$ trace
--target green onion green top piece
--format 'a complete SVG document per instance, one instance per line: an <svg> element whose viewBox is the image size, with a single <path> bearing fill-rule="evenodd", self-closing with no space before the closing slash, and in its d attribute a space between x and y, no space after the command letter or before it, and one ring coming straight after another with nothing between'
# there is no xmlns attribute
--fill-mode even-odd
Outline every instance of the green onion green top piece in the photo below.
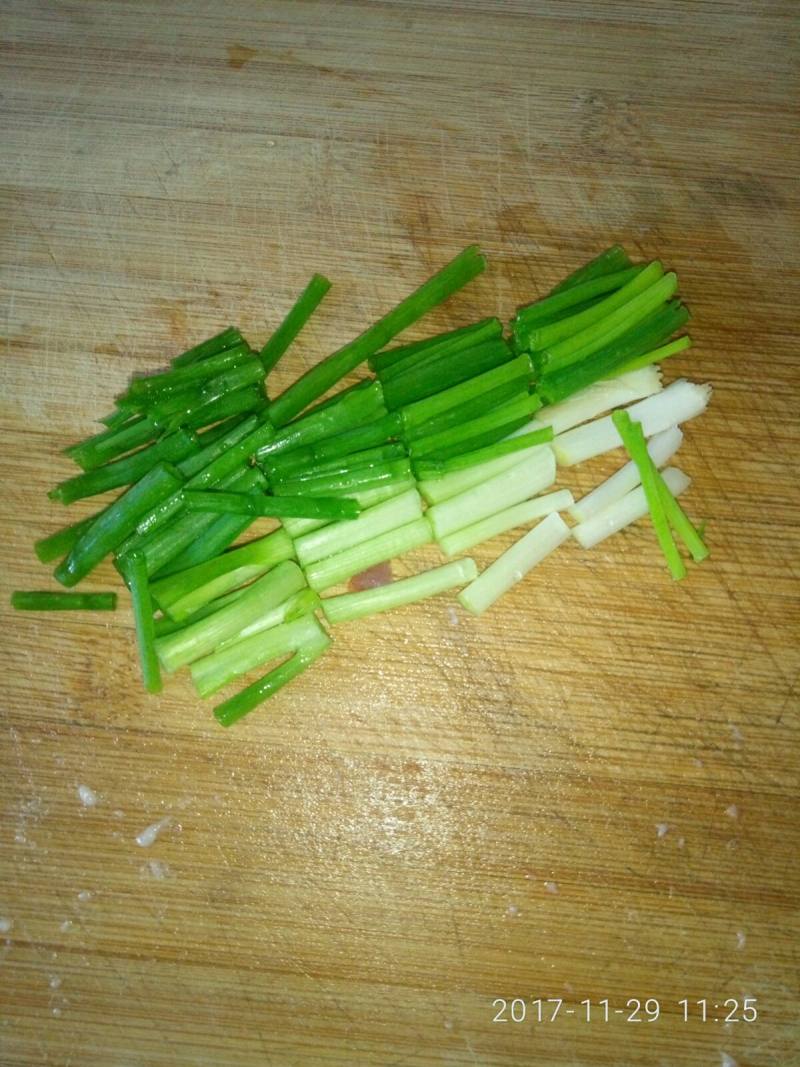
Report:
<svg viewBox="0 0 800 1067"><path fill-rule="evenodd" d="M312 368L271 404L269 410L273 423L278 426L286 424L365 360L387 344L391 339L466 284L485 269L485 260L475 246L470 246L393 309L351 342Z"/></svg>
<svg viewBox="0 0 800 1067"><path fill-rule="evenodd" d="M286 316L282 323L263 347L259 354L265 373L269 373L275 366L298 335L331 287L331 281L319 274L314 274L308 284Z"/></svg>
<svg viewBox="0 0 800 1067"><path fill-rule="evenodd" d="M93 593L76 593L41 591L14 591L11 597L12 607L17 610L28 611L60 611L71 610L112 611L116 609L117 601L117 594L113 592Z"/></svg>

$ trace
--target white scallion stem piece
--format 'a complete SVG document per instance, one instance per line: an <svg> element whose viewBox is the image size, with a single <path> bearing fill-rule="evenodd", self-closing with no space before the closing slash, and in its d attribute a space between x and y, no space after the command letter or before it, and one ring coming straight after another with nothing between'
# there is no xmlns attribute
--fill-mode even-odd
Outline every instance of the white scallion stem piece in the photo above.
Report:
<svg viewBox="0 0 800 1067"><path fill-rule="evenodd" d="M534 414L534 421L542 425L550 425L557 436L571 428L596 417L606 411L629 404L657 393L662 389L660 367L648 366L621 375L617 378L595 382L562 402L542 408Z"/></svg>
<svg viewBox="0 0 800 1067"><path fill-rule="evenodd" d="M510 468L467 490L429 508L426 514L437 540L488 517L501 510L528 499L552 484L555 479L555 460L551 451L545 446L537 455L528 458Z"/></svg>
<svg viewBox="0 0 800 1067"><path fill-rule="evenodd" d="M216 651L194 662L190 668L193 681L200 696L208 696L229 682L243 674L272 660L284 657L308 646L317 646L326 635L314 615L307 615L296 620L279 625L241 640L221 650Z"/></svg>
<svg viewBox="0 0 800 1067"><path fill-rule="evenodd" d="M648 514L649 510L643 487L639 486L596 515L572 528L572 534L584 548L591 548L613 534L618 532L637 520ZM677 496L686 490L691 483L691 479L680 469L671 467L663 470L663 478L673 496Z"/></svg>
<svg viewBox="0 0 800 1067"><path fill-rule="evenodd" d="M366 616L388 611L423 600L471 581L477 577L477 567L473 559L465 558L380 587L324 599L322 603L324 613L331 624L348 621Z"/></svg>
<svg viewBox="0 0 800 1067"><path fill-rule="evenodd" d="M645 436L650 437L670 427L687 421L702 413L706 408L712 392L710 385L701 385L680 378L662 391L639 402L627 409L632 420L640 422ZM570 466L604 453L620 446L622 442L610 415L589 423L576 427L556 437L551 446L560 465Z"/></svg>
<svg viewBox="0 0 800 1067"><path fill-rule="evenodd" d="M568 490L561 490L531 499L504 509L478 522L472 524L442 538L439 542L440 548L446 556L451 557L466 551L475 545L481 543L507 531L527 524L546 515L567 509L574 503L573 494Z"/></svg>
<svg viewBox="0 0 800 1067"><path fill-rule="evenodd" d="M416 489L411 489L399 495L365 510L356 519L334 522L317 531L311 532L296 540L295 549L299 562L304 566L369 540L421 517L422 513L422 501Z"/></svg>
<svg viewBox="0 0 800 1067"><path fill-rule="evenodd" d="M347 580L354 575L429 542L432 538L430 525L424 516L413 521L377 536L371 540L352 547L309 565L306 569L306 578L310 587L320 592Z"/></svg>
<svg viewBox="0 0 800 1067"><path fill-rule="evenodd" d="M630 461L614 474L569 508L569 514L577 522L585 522L619 500L640 483L639 471L635 463ZM678 451L683 439L683 434L679 426L673 426L652 437L648 443L648 451L655 465L660 469Z"/></svg>
<svg viewBox="0 0 800 1067"><path fill-rule="evenodd" d="M459 594L458 598L463 607L478 616L494 603L499 597L522 579L524 575L569 537L570 529L557 513L551 513L492 563L482 574Z"/></svg>

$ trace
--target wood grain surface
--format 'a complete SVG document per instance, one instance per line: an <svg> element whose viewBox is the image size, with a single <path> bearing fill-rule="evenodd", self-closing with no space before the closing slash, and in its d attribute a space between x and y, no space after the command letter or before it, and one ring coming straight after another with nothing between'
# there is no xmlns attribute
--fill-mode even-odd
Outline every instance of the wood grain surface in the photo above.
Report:
<svg viewBox="0 0 800 1067"><path fill-rule="evenodd" d="M343 2L5 0L2 27L2 550L0 1064L71 1067L544 1065L548 1067L787 1067L798 1064L798 315L798 6L790 0ZM45 489L71 471L59 449L89 432L133 371L149 368L232 321L261 344L314 269L334 279L332 294L276 376L280 387L370 322L464 245L479 241L490 257L489 271L409 336L514 309L614 240L678 270L697 345L666 370L715 385L710 411L688 427L679 462L695 480L685 501L692 517L707 520L712 559L673 585L646 522L588 552L568 544L479 621L454 610L448 598L338 630L332 653L269 706L226 733L180 675L155 699L139 688L128 602L112 617L12 615L9 591L49 586L30 545L66 519ZM620 462L618 456L568 472L560 483L584 490ZM757 997L758 1022L725 1024L724 1000ZM493 1023L501 997L528 1001L525 1023ZM658 998L658 1022L627 1022L627 1000ZM681 999L708 998L708 1022L682 1021ZM563 998L556 1021L536 1023L534 998ZM135 835L159 819L169 820L149 849ZM109 589L115 574L105 565L87 586ZM431 551L402 562L400 574L436 557ZM82 805L77 787L93 789L98 803ZM484 563L502 540L477 552Z"/></svg>

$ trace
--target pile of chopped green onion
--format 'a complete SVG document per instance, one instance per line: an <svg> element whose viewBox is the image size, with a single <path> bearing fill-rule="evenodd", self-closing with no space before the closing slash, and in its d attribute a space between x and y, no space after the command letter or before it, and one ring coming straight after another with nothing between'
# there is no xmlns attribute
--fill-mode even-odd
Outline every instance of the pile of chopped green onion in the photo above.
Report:
<svg viewBox="0 0 800 1067"><path fill-rule="evenodd" d="M519 309L507 330L494 316L409 343L391 346L393 339L486 269L485 258L471 245L367 330L315 366L274 399L268 397L268 377L330 288L330 281L316 274L260 352L232 326L173 359L167 371L133 379L98 433L65 450L81 471L52 489L50 498L65 504L119 488L124 491L102 510L37 542L34 550L64 587L74 587L110 555L131 596L143 681L150 693L160 691L163 673L188 667L199 695L209 696L249 672L275 662L267 674L214 708L217 721L229 726L309 667L331 644L328 626L401 607L456 588L462 607L478 615L570 537L587 549L649 512L671 575L680 579L687 572L675 536L699 563L709 550L675 498L690 485L686 474L666 465L682 443L681 424L703 413L711 388L679 379L664 389L658 363L690 346L688 335L675 336L690 316L677 294L678 280L657 261L634 265L620 246L610 248L563 280L547 296ZM345 593L335 588L387 561L433 541L448 562L408 578ZM558 470L625 445L631 461L578 502L566 488L553 489ZM17 592L11 602L20 610L114 610L116 593ZM480 574L467 550L508 531L533 526ZM280 521L275 531L245 544L233 543L262 515ZM366 361L373 374L345 387L341 382Z"/></svg>

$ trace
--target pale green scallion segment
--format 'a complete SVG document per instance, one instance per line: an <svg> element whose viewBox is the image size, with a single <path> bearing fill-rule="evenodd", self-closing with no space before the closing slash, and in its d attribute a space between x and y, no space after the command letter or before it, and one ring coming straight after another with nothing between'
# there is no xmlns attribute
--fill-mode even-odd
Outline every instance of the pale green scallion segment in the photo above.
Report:
<svg viewBox="0 0 800 1067"><path fill-rule="evenodd" d="M377 588L327 598L322 601L323 610L329 622L334 624L388 611L421 601L474 580L478 573L474 560L466 558L424 572L409 578L398 580Z"/></svg>
<svg viewBox="0 0 800 1067"><path fill-rule="evenodd" d="M664 503L658 485L658 472L647 450L647 445L640 423L632 421L627 411L619 410L612 413L612 420L631 458L638 468L642 487L646 497L653 525L661 548L673 579L679 580L685 577L686 570L675 543L668 521Z"/></svg>
<svg viewBox="0 0 800 1067"><path fill-rule="evenodd" d="M356 520L334 523L300 537L295 542L296 556L303 567L326 557L370 540L422 516L422 501L416 489L411 489L363 511Z"/></svg>
<svg viewBox="0 0 800 1067"><path fill-rule="evenodd" d="M305 518L321 518L327 520L342 520L355 519L361 511L356 501L346 498L304 495L275 497L262 494L251 494L213 490L189 492L184 493L187 511L222 514L232 514L280 518L287 516Z"/></svg>
<svg viewBox="0 0 800 1067"><path fill-rule="evenodd" d="M250 624L237 634L221 642L214 651L219 652L246 638L278 625L298 619L315 611L321 607L321 600L318 594L309 588L303 588L262 615L254 622Z"/></svg>
<svg viewBox="0 0 800 1067"><path fill-rule="evenodd" d="M414 487L416 483L413 476L409 476L398 481L372 487L351 493L348 498L356 500L363 511L393 497L397 496ZM298 519L288 517L282 520L282 525L291 538L298 538L311 531L319 529L327 525L326 520L316 519Z"/></svg>
<svg viewBox="0 0 800 1067"><path fill-rule="evenodd" d="M485 433L500 429L521 419L525 421L542 406L539 397L534 394L525 393L519 397L506 402L483 415L456 426L421 437L411 439L408 446L409 453L414 460L445 450L458 448L460 452L474 439Z"/></svg>
<svg viewBox="0 0 800 1067"><path fill-rule="evenodd" d="M429 542L432 538L430 526L426 518L422 517L382 534L366 542L352 547L309 565L306 569L306 576L309 586L319 592L345 581L364 570L393 558Z"/></svg>
<svg viewBox="0 0 800 1067"><path fill-rule="evenodd" d="M554 438L552 427L542 427L461 455L439 460L435 455L416 461L414 465L416 476L422 480L434 479L487 462L505 455L513 454L528 448L547 443Z"/></svg>
<svg viewBox="0 0 800 1067"><path fill-rule="evenodd" d="M299 334L331 287L331 283L326 277L315 273L280 325L260 351L259 355L266 373L270 372Z"/></svg>
<svg viewBox="0 0 800 1067"><path fill-rule="evenodd" d="M519 309L512 323L515 332L528 333L542 323L551 321L566 314L572 314L572 309L583 303L617 290L635 277L645 267L635 266L604 275L543 298Z"/></svg>
<svg viewBox="0 0 800 1067"><path fill-rule="evenodd" d="M701 535L686 515L665 481L663 475L651 461L658 490L668 520L673 529L681 538L692 556L694 561L699 563L709 556L710 552Z"/></svg>
<svg viewBox="0 0 800 1067"><path fill-rule="evenodd" d="M149 589L147 569L144 559L141 555L135 553L125 558L122 569L131 597L142 678L146 690L151 693L161 692L162 684L159 662L155 649L155 632L152 600Z"/></svg>
<svg viewBox="0 0 800 1067"><path fill-rule="evenodd" d="M211 601L225 594L239 585L268 571L271 567L295 557L294 545L285 530L279 529L270 534L188 569L154 581L151 586L153 597L163 610L177 619L184 619Z"/></svg>
<svg viewBox="0 0 800 1067"><path fill-rule="evenodd" d="M637 370L653 364L660 363L671 356L686 350L692 346L692 340L688 335L684 335L665 345L661 346L634 358L614 371L614 378L622 374Z"/></svg>
<svg viewBox="0 0 800 1067"><path fill-rule="evenodd" d="M475 246L470 246L357 338L312 368L280 396L269 405L270 418L277 425L284 425L317 399L365 360L382 348L395 336L462 287L485 268L485 261Z"/></svg>
<svg viewBox="0 0 800 1067"><path fill-rule="evenodd" d="M243 595L230 604L204 619L175 633L159 638L156 642L156 650L163 668L170 672L209 654L223 641L235 636L267 612L304 587L307 583L299 566L289 560L280 564L252 584Z"/></svg>
<svg viewBox="0 0 800 1067"><path fill-rule="evenodd" d="M300 675L325 653L332 641L326 636L320 636L316 641L307 643L289 659L243 690L214 708L214 715L221 726L228 727L243 717Z"/></svg>
<svg viewBox="0 0 800 1067"><path fill-rule="evenodd" d="M447 557L453 557L467 551L473 547L508 531L528 524L550 513L564 510L574 504L573 494L567 489L558 491L531 499L501 510L486 518L438 539L439 547Z"/></svg>
<svg viewBox="0 0 800 1067"><path fill-rule="evenodd" d="M195 661L190 668L193 681L200 696L207 697L232 680L265 663L294 653L310 644L316 646L326 634L315 617L309 614L292 621L280 624L245 638Z"/></svg>

